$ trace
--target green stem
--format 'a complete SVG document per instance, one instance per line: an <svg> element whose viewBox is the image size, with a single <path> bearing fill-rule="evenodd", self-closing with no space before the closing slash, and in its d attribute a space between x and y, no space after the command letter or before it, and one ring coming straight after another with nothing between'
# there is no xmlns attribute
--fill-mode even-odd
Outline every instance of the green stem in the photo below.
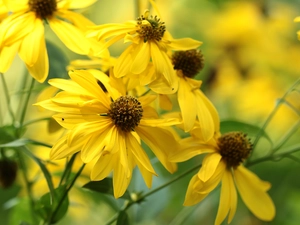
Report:
<svg viewBox="0 0 300 225"><path fill-rule="evenodd" d="M135 10L135 17L137 18L141 15L140 12L140 0L134 0Z"/></svg>
<svg viewBox="0 0 300 225"><path fill-rule="evenodd" d="M7 85L5 80L4 75L3 73L0 73L0 75L2 83L5 96L7 104L8 110L9 113L12 119L14 125L15 120L15 116L11 107L10 101L10 97Z"/></svg>
<svg viewBox="0 0 300 225"><path fill-rule="evenodd" d="M64 180L64 178L66 183L68 179L72 169L73 164L75 160L77 154L74 154L68 162L67 160L66 166L61 178L59 186L60 184L61 186Z"/></svg>
<svg viewBox="0 0 300 225"><path fill-rule="evenodd" d="M292 146L284 150L281 150L284 152L275 154L271 153L270 155L251 161L247 163L247 167L249 167L262 162L272 160L277 160L282 158L285 157L289 156L289 155L298 151L300 151L300 144L299 144Z"/></svg>
<svg viewBox="0 0 300 225"><path fill-rule="evenodd" d="M266 120L264 124L261 128L256 137L253 143L253 148L254 150L256 146L261 137L265 130L268 125L275 115L282 103L285 102L285 99L289 93L293 91L298 84L300 83L300 79L298 79L288 90L279 101L271 113Z"/></svg>
<svg viewBox="0 0 300 225"><path fill-rule="evenodd" d="M51 224L52 218L56 218L55 217L58 212L61 205L65 199L68 195L69 192L75 183L75 182L80 175L84 168L86 164L83 164L80 168L71 182L69 186L65 191L62 197L59 201L58 204L52 214L50 214L48 221L47 225L48 224Z"/></svg>
<svg viewBox="0 0 300 225"><path fill-rule="evenodd" d="M33 124L37 122L44 121L48 121L52 118L51 117L47 117L45 118L41 118L28 121L23 123L23 127Z"/></svg>
<svg viewBox="0 0 300 225"><path fill-rule="evenodd" d="M32 90L34 86L35 81L33 77L31 80L31 82L30 87L24 103L23 109L22 109L20 121L20 127L18 128L22 129L22 128L26 114L27 110L27 108L31 94Z"/></svg>
<svg viewBox="0 0 300 225"><path fill-rule="evenodd" d="M37 223L36 218L34 212L35 205L34 198L32 190L32 182L30 182L28 177L26 163L25 165L25 161L20 151L16 150L18 151L15 151L18 158L19 163L22 174L23 177L25 182L26 190L27 191L30 202L30 204L31 210L30 210L32 215L31 215L34 222L35 223Z"/></svg>
<svg viewBox="0 0 300 225"><path fill-rule="evenodd" d="M139 196L136 200L133 200L127 203L121 210L122 211L124 211L128 209L133 205L142 201L147 197L163 189L168 186L184 177L188 174L195 170L200 168L202 164L200 164L184 172L178 176L164 184L143 195ZM119 213L116 213L106 224L106 225L110 225L111 224L115 221L117 220Z"/></svg>

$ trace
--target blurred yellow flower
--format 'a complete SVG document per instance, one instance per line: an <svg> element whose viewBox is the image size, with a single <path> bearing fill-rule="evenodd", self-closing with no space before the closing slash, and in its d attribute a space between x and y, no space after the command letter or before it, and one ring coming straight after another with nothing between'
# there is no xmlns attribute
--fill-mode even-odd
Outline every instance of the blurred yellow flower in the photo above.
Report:
<svg viewBox="0 0 300 225"><path fill-rule="evenodd" d="M184 205L188 206L196 204L203 200L207 195L217 187L220 182L222 182L219 206L217 216L215 221L215 225L221 224L228 214L228 223L231 222L235 214L237 206L237 197L236 186L245 204L256 217L265 221L271 221L275 215L275 207L273 201L267 193L271 186L269 182L262 181L252 172L242 165L242 162L247 159L252 149L252 145L243 132L230 132L221 136L219 132L207 143L200 141L197 133L201 132L198 127L191 132L192 136L181 141L182 149L171 157L171 161L184 161L196 155L208 153L203 160L202 166L197 175L194 175L189 184L186 194Z"/></svg>
<svg viewBox="0 0 300 225"><path fill-rule="evenodd" d="M58 112L54 117L58 123L69 131L53 146L50 157L53 159L62 159L75 153L81 151L81 158L84 163L88 163L95 159L98 159L91 173L91 180L101 180L108 176L112 170L113 172L114 196L117 198L123 195L128 186L131 179L133 169L137 164L147 185L150 188L152 181L152 174L156 175L148 157L141 146L141 139L146 143L169 172L173 172L177 169L176 164L170 163L167 159L170 151L177 148L177 138L168 126L180 123L175 119L158 119L157 113L152 107L148 106L156 97L150 96L145 96L138 98L126 95L126 90L121 83L117 83L117 88L111 86L110 78L105 74L96 70L84 70L80 71L74 71L69 73L72 80L57 79L53 79L49 81L51 85L63 90L53 98L36 104L47 109Z"/></svg>
<svg viewBox="0 0 300 225"><path fill-rule="evenodd" d="M44 32L44 23L49 24L51 28L59 38L69 49L78 54L86 55L90 53L91 43L85 37L83 33L87 26L93 25L93 23L83 16L77 13L70 11L69 9L81 8L93 4L95 0L80 1L76 0L49 0L45 1L39 0L18 0L14 1L3 1L8 10L12 12L10 16L3 20L0 26L1 31L0 40L0 72L5 73L10 66L17 52L21 58L25 63L28 70L35 79L40 82L44 81L48 75L49 65Z"/></svg>
<svg viewBox="0 0 300 225"><path fill-rule="evenodd" d="M154 67L155 73L148 73L155 78L148 78L149 81L158 78L163 77L168 85L170 90L174 93L177 89L178 81L170 60L167 54L167 50L187 50L199 47L202 43L191 38L175 39L166 30L165 23L160 20L157 16L150 16L147 9L144 14L138 17L136 21L128 21L123 24L106 24L92 27L86 36L91 37L96 37L99 41L103 41L109 39L103 47L104 49L122 38L125 43L130 42L132 43L120 56L117 61L114 70L115 76L122 77L128 75L139 75L147 71L148 71L150 62L152 62Z"/></svg>

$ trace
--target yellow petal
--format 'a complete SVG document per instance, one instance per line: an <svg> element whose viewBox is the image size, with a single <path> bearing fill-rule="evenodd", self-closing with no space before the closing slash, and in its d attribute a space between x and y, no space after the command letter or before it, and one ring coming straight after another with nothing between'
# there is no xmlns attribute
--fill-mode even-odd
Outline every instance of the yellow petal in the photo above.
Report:
<svg viewBox="0 0 300 225"><path fill-rule="evenodd" d="M84 35L83 32L76 27L64 21L53 18L49 19L51 20L48 20L50 27L63 43L72 51L78 54L87 55L89 55L88 54L90 50L90 44Z"/></svg>
<svg viewBox="0 0 300 225"><path fill-rule="evenodd" d="M129 184L131 177L128 178L127 176L127 172L125 171L126 167L125 169L122 164L117 164L115 167L113 177L114 196L115 198L119 198L120 197L124 194Z"/></svg>
<svg viewBox="0 0 300 225"><path fill-rule="evenodd" d="M150 119L142 118L140 121L140 125L145 126L153 127L164 126L170 126L178 124L182 123L181 122L180 120L176 118L164 119Z"/></svg>
<svg viewBox="0 0 300 225"><path fill-rule="evenodd" d="M34 22L34 29L24 37L21 43L19 51L19 54L22 59L28 66L32 67L36 62L40 54L46 54L42 52L41 51L40 49L44 43L45 46L44 33L44 26L42 20L38 19L37 18Z"/></svg>
<svg viewBox="0 0 300 225"><path fill-rule="evenodd" d="M135 137L134 137L129 134L129 135L126 136L126 141L128 148L128 150L132 152L134 156L141 166L143 167L153 174L157 175L156 174L153 168L147 155L144 150L138 142Z"/></svg>
<svg viewBox="0 0 300 225"><path fill-rule="evenodd" d="M295 18L294 21L295 22L300 22L300 16L299 16Z"/></svg>
<svg viewBox="0 0 300 225"><path fill-rule="evenodd" d="M198 140L193 137L187 137L189 138L182 139L179 143L180 145L178 151L173 151L170 156L169 159L170 161L175 162L182 162L187 160L197 155L203 154L206 153L210 153L215 152L215 150L212 146L206 145L202 143L199 143Z"/></svg>
<svg viewBox="0 0 300 225"><path fill-rule="evenodd" d="M179 50L184 51L192 49L195 49L202 45L202 42L189 38L183 38L181 39L172 39L169 44L168 42L168 47L172 49L173 50Z"/></svg>
<svg viewBox="0 0 300 225"><path fill-rule="evenodd" d="M87 7L95 3L98 0L83 0L85 1L79 0L70 0L69 3L70 1L69 8L72 9L79 9Z"/></svg>
<svg viewBox="0 0 300 225"><path fill-rule="evenodd" d="M199 179L197 175L197 174L193 176L189 183L188 188L186 192L184 204L183 205L185 206L189 206L194 205L198 203L204 199L209 193L202 194L198 192L197 191L195 188L196 185L195 185Z"/></svg>
<svg viewBox="0 0 300 225"><path fill-rule="evenodd" d="M213 154L209 154L203 159L202 166L202 167L199 173L198 172L199 179L200 179L204 182L211 178L211 177L214 173L219 164L220 161L222 157L219 153L211 153Z"/></svg>
<svg viewBox="0 0 300 225"><path fill-rule="evenodd" d="M40 41L39 52L34 53L37 54L37 59L35 63L31 66L26 64L27 69L34 79L41 83L45 81L48 75L49 69L49 63L47 51L46 47L45 40L42 40Z"/></svg>
<svg viewBox="0 0 300 225"><path fill-rule="evenodd" d="M20 41L18 41L13 44L9 46L5 46L1 49L0 54L0 71L1 73L5 73L10 67L16 55L20 45Z"/></svg>
<svg viewBox="0 0 300 225"><path fill-rule="evenodd" d="M101 180L107 177L113 169L114 168L116 163L117 163L114 157L116 155L108 153L106 154L102 154L95 164L91 172L91 180Z"/></svg>
<svg viewBox="0 0 300 225"><path fill-rule="evenodd" d="M71 72L69 74L72 80L73 80L82 87L82 88L86 90L92 95L99 99L103 104L108 106L110 105L110 101L109 99L102 89L97 83L97 80L87 71L77 71L79 70Z"/></svg>
<svg viewBox="0 0 300 225"><path fill-rule="evenodd" d="M221 190L219 206L217 216L215 221L215 225L220 225L224 220L230 211L230 215L228 219L228 223L230 223L234 215L236 210L237 200L237 195L235 187L232 176L231 171L226 169L222 179L222 183Z"/></svg>
<svg viewBox="0 0 300 225"><path fill-rule="evenodd" d="M172 102L168 95L160 94L159 95L159 105L161 109L169 111L172 110Z"/></svg>
<svg viewBox="0 0 300 225"><path fill-rule="evenodd" d="M177 141L176 139L171 132L167 129L150 127L138 126L139 127L135 127L136 131L143 141L147 144L167 170L172 173L176 171L177 167L175 163L172 163L168 161L168 156L172 151L176 151L178 147Z"/></svg>
<svg viewBox="0 0 300 225"><path fill-rule="evenodd" d="M24 12L19 12L11 15L4 20L2 22L0 26L1 31L0 36L0 47L1 49L4 45L9 46L13 44L25 36L31 33L31 32L34 28L35 23L34 22L36 18L35 19L35 15L33 12L29 12L24 14Z"/></svg>
<svg viewBox="0 0 300 225"><path fill-rule="evenodd" d="M88 29L88 26L93 26L94 24L94 23L82 15L78 13L70 11L71 10L65 10L63 9L56 12L56 14L60 17L66 19L66 20L71 22L74 26L79 28L80 30L85 31ZM82 1L80 2L84 2L86 1Z"/></svg>
<svg viewBox="0 0 300 225"><path fill-rule="evenodd" d="M142 96L138 98L139 101L143 107L148 105L153 102L156 98L158 96L154 95L144 95L146 96Z"/></svg>
<svg viewBox="0 0 300 225"><path fill-rule="evenodd" d="M137 51L137 53L132 53L136 56L135 57L133 60L130 70L133 74L139 74L143 72L147 67L150 61L150 46L148 42L144 43L145 42L141 42L136 48L134 51Z"/></svg>
<svg viewBox="0 0 300 225"><path fill-rule="evenodd" d="M274 218L275 214L275 207L273 202L269 195L265 192L269 189L270 185L269 183L261 180L253 173L249 170L242 166L239 166L234 172L235 180L237 187L242 199L251 212L258 218L265 221L270 221Z"/></svg>
<svg viewBox="0 0 300 225"><path fill-rule="evenodd" d="M74 141L72 146L69 146L67 143L67 135L65 135L56 142L53 146L50 153L50 158L51 160L55 160L65 158L74 154L77 152L79 152L83 144L84 144L85 138L81 137Z"/></svg>
<svg viewBox="0 0 300 225"><path fill-rule="evenodd" d="M194 92L196 96L196 100L197 104L196 103L197 111L197 115L199 123L199 127L201 128L202 139L206 142L212 138L215 132L215 126L213 118L207 106L205 101L203 101L203 97L200 93L200 90L195 90Z"/></svg>
<svg viewBox="0 0 300 225"><path fill-rule="evenodd" d="M184 125L184 131L186 132L190 131L193 127L195 123L196 117L196 110L197 108L195 107L196 103L196 99L192 89L191 88L191 87L185 79L181 78L179 80L179 86L177 96L178 94L178 101L182 115L182 117Z"/></svg>
<svg viewBox="0 0 300 225"><path fill-rule="evenodd" d="M124 50L117 60L114 69L114 74L116 78L119 78L124 76L129 75L130 71L130 68L132 64L132 58L131 54L132 50L132 45L129 46L129 47Z"/></svg>

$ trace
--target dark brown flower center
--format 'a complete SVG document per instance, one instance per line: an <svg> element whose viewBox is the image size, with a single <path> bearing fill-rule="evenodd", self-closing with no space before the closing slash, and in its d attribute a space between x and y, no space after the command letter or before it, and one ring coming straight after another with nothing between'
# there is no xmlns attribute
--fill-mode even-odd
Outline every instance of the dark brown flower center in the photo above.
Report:
<svg viewBox="0 0 300 225"><path fill-rule="evenodd" d="M252 145L250 141L251 140L247 138L247 135L241 132L230 132L221 136L218 140L218 144L222 158L226 161L227 165L227 166L236 168L239 165L246 159L248 158L253 146Z"/></svg>
<svg viewBox="0 0 300 225"><path fill-rule="evenodd" d="M148 17L149 11L146 11L144 14L137 18L137 27L140 29L136 30L140 37L144 39L144 42L151 41L160 41L162 38L166 29L164 22L161 22L159 18L156 16L153 17L152 14L149 18L149 15Z"/></svg>
<svg viewBox="0 0 300 225"><path fill-rule="evenodd" d="M116 101L112 102L110 106L111 108L109 111L108 116L110 116L114 124L123 131L126 132L134 131L134 129L139 123L142 117L143 113L143 109L140 102L134 97L130 96L121 96L121 97L116 100Z"/></svg>
<svg viewBox="0 0 300 225"><path fill-rule="evenodd" d="M172 56L172 61L175 70L181 70L184 76L191 78L195 76L203 69L204 65L204 58L200 50L189 50L187 51L182 51L174 52Z"/></svg>
<svg viewBox="0 0 300 225"><path fill-rule="evenodd" d="M35 12L37 18L46 19L51 17L56 10L57 8L57 4L56 0L29 0L28 2L30 10L31 11Z"/></svg>

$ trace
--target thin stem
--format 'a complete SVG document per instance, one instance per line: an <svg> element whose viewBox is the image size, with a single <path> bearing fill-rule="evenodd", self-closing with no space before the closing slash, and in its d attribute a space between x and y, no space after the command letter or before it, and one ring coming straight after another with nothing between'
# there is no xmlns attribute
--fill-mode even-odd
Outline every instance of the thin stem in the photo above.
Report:
<svg viewBox="0 0 300 225"><path fill-rule="evenodd" d="M51 117L47 117L45 118L41 118L28 121L23 123L23 127L33 124L37 122L44 121L48 121L52 118Z"/></svg>
<svg viewBox="0 0 300 225"><path fill-rule="evenodd" d="M135 10L135 18L137 18L141 15L140 12L140 0L134 0Z"/></svg>
<svg viewBox="0 0 300 225"><path fill-rule="evenodd" d="M0 75L2 83L5 96L7 104L8 110L9 113L12 119L13 123L15 122L15 116L11 107L10 101L10 97L8 88L5 80L4 75L3 73L0 73Z"/></svg>
<svg viewBox="0 0 300 225"><path fill-rule="evenodd" d="M80 168L71 182L69 186L65 191L62 197L59 201L58 204L52 214L51 213L48 220L48 224L51 224L52 218L55 218L56 214L58 213L59 209L66 197L67 197L69 192L75 183L75 182L80 175L84 168L86 164L83 164Z"/></svg>
<svg viewBox="0 0 300 225"><path fill-rule="evenodd" d="M28 193L28 198L29 196L31 210L30 210L32 215L31 215L33 220L35 223L37 222L36 219L34 212L35 205L33 193L32 188L32 182L30 182L28 177L26 164L21 152L17 150L15 151L18 158L19 163L21 171L22 171L22 175L24 179L27 193Z"/></svg>
<svg viewBox="0 0 300 225"><path fill-rule="evenodd" d="M298 151L300 151L300 144L299 144L292 146L283 151L283 152L275 154L271 154L267 156L259 158L259 159L254 160L247 163L247 167L249 167L256 164L266 161L273 160L277 160L282 158L285 157L289 156L289 155Z"/></svg>
<svg viewBox="0 0 300 225"><path fill-rule="evenodd" d="M61 178L59 186L60 184L61 186L65 178L65 181L67 181L71 172L72 167L75 160L77 154L74 154L68 162L67 160L66 166Z"/></svg>
<svg viewBox="0 0 300 225"><path fill-rule="evenodd" d="M279 101L271 113L266 120L264 124L261 128L256 137L253 143L253 148L254 150L256 146L266 128L275 115L282 103L285 102L285 99L289 93L293 91L298 84L300 83L300 79L298 79L288 90Z"/></svg>
<svg viewBox="0 0 300 225"><path fill-rule="evenodd" d="M139 196L136 200L133 200L127 203L121 210L122 211L124 211L128 209L133 205L137 203L139 203L144 200L144 199L168 186L184 177L188 174L195 170L200 168L202 164L200 164L184 172L178 176L164 184L143 195ZM106 225L110 225L111 224L115 221L117 220L119 213L116 213L106 224Z"/></svg>
<svg viewBox="0 0 300 225"><path fill-rule="evenodd" d="M27 108L31 94L32 90L34 86L35 80L32 78L28 94L27 95L25 100L23 109L21 113L20 124L20 128L22 128L25 117L26 116Z"/></svg>

